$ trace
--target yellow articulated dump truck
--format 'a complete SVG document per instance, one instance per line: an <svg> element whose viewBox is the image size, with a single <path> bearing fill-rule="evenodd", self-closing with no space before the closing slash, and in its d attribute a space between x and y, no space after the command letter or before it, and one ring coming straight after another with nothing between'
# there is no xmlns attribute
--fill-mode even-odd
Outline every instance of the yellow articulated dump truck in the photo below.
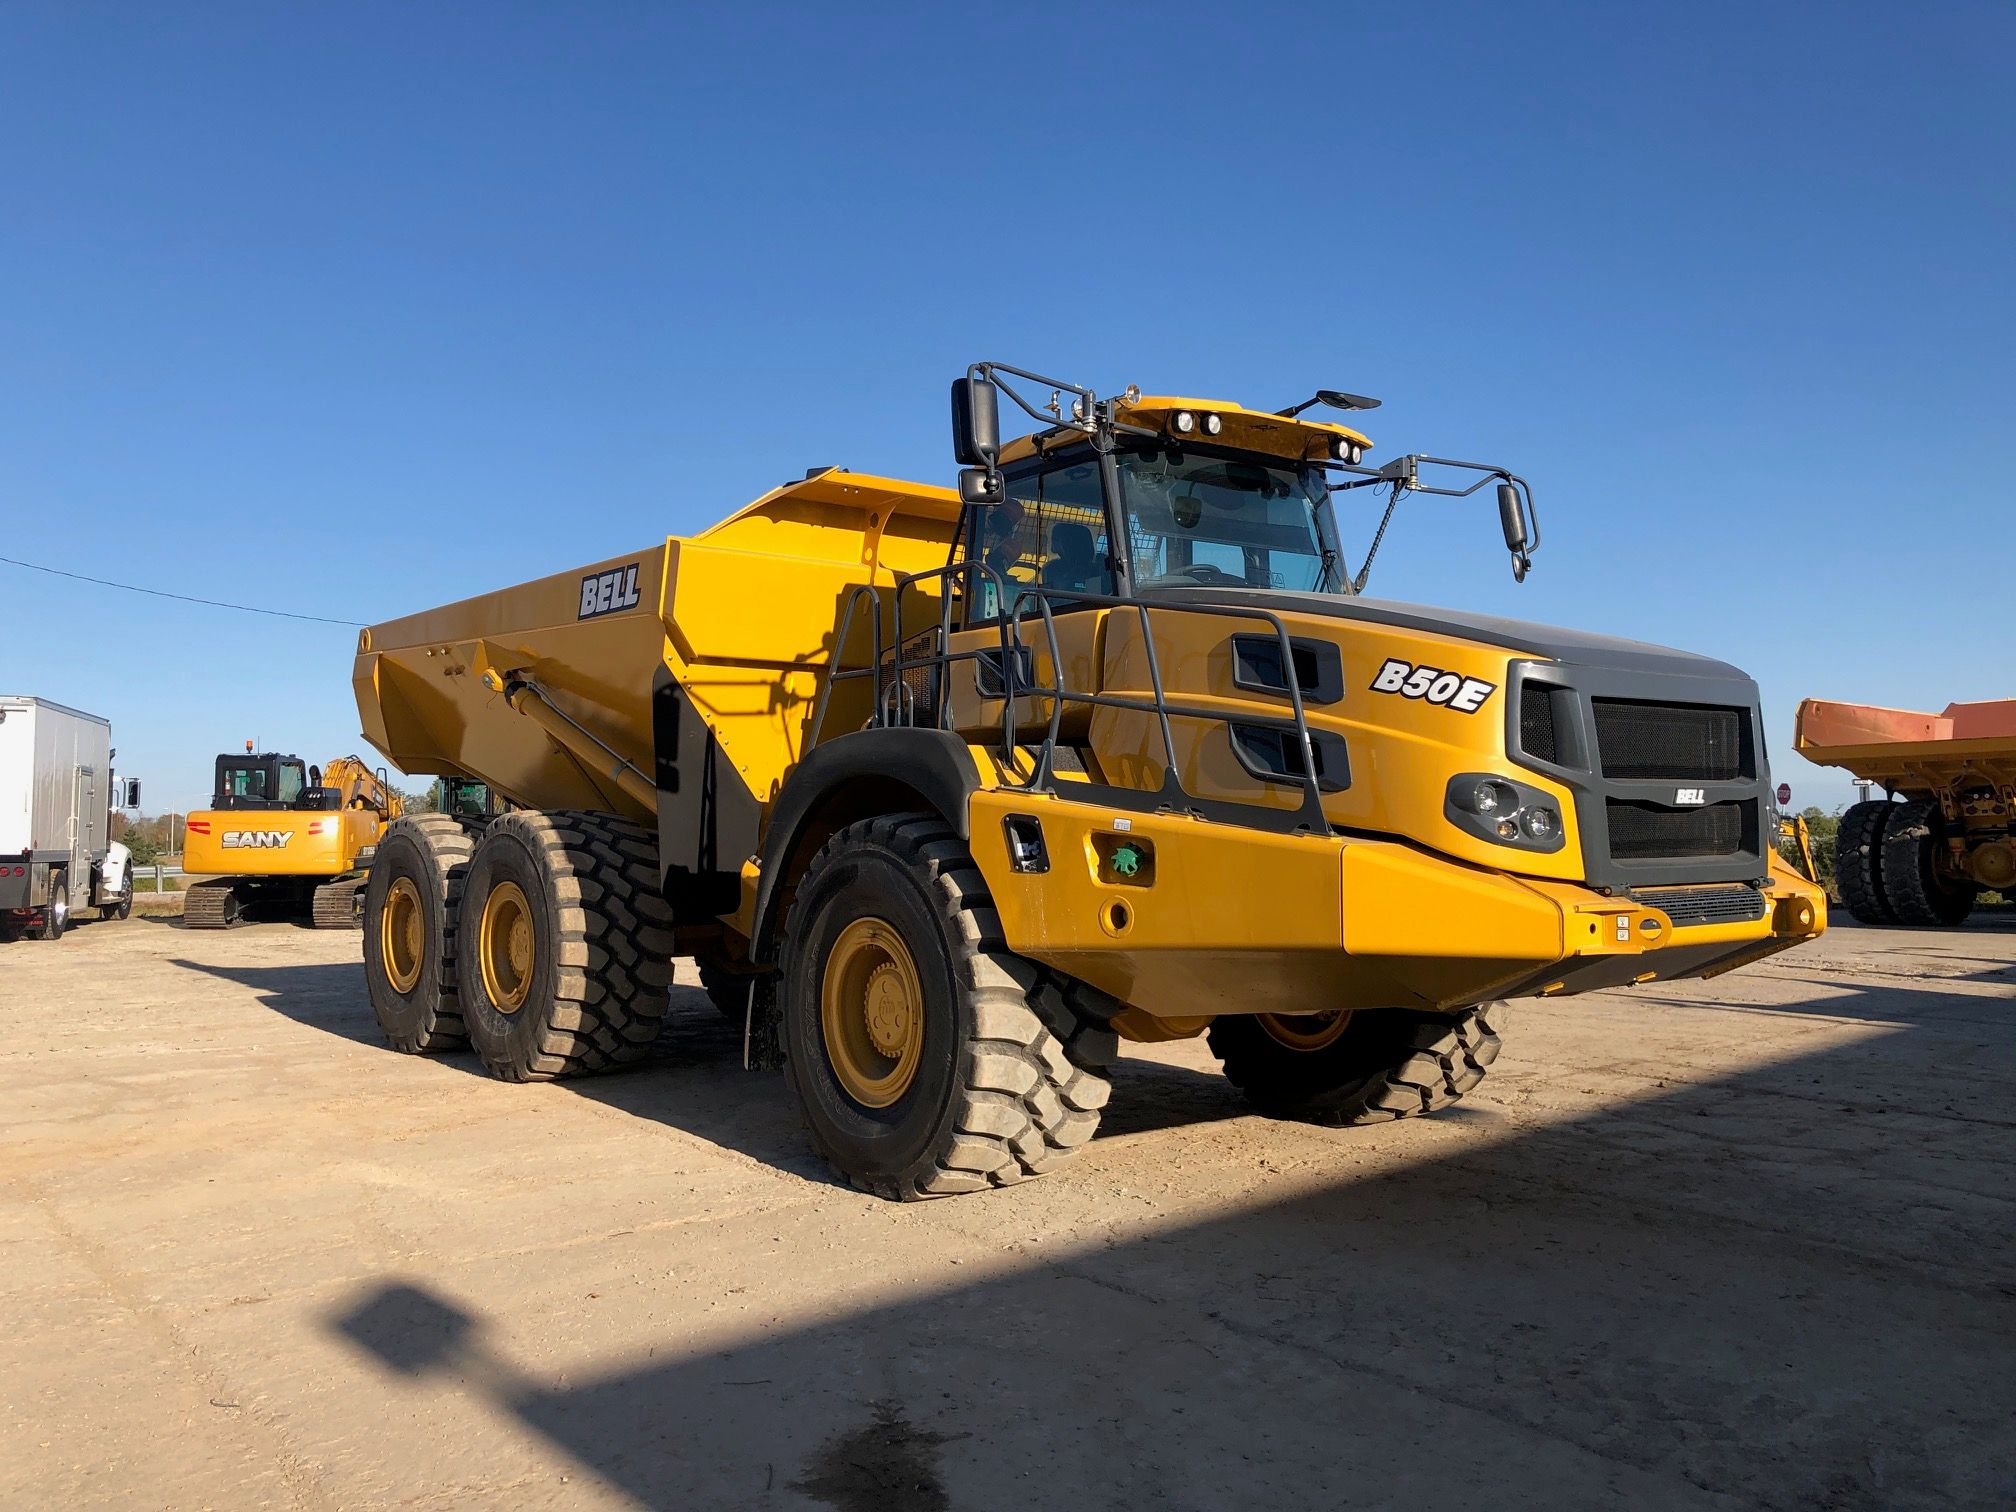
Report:
<svg viewBox="0 0 2016 1512"><path fill-rule="evenodd" d="M183 872L192 879L184 890L184 927L204 929L231 928L248 919L297 920L319 928L358 928L367 865L386 827L404 808L382 773L375 774L356 756L339 757L320 768L293 755L253 751L249 741L243 755L227 753L217 757L212 808L189 813L185 822Z"/></svg>
<svg viewBox="0 0 2016 1512"><path fill-rule="evenodd" d="M708 530L362 632L354 681L366 736L403 769L479 779L516 808L492 817L414 816L392 825L370 870L364 942L371 999L392 1045L415 1053L469 1044L496 1075L518 1081L605 1070L639 1058L657 1034L675 953L697 956L709 992L742 1026L751 1061L784 1065L815 1142L841 1175L899 1200L1002 1186L1051 1169L1093 1136L1119 1043L1205 1035L1227 1074L1262 1111L1338 1125L1442 1109L1476 1085L1500 1048L1490 1015L1500 1000L1714 975L1813 937L1824 927L1824 896L1776 859L1756 686L1731 666L1636 643L1364 597L1369 557L1346 561L1346 505L1384 498L1379 533L1408 494L1466 497L1493 483L1516 575L1538 540L1530 488L1504 469L1419 455L1367 466L1368 437L1307 409L1365 410L1377 402L1333 391L1279 413L1192 398L1112 397L987 363L953 385L958 491L828 468L783 486ZM1003 395L1040 428L1003 442Z"/></svg>

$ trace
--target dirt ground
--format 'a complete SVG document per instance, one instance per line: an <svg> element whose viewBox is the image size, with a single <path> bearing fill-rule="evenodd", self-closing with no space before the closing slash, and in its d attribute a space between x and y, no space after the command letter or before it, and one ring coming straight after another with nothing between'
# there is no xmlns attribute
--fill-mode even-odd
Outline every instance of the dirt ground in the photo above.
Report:
<svg viewBox="0 0 2016 1512"><path fill-rule="evenodd" d="M272 925L203 935L148 917L0 950L0 1506L11 1508L1154 1508L1907 1508L2016 1505L2016 918L1949 933L1838 928L1817 946L1716 982L1514 1006L1502 1057L1479 1092L1444 1117L1359 1131L1319 1131L1250 1116L1195 1042L1128 1059L1102 1136L1066 1171L1012 1190L897 1208L832 1184L809 1152L779 1077L741 1072L739 1038L690 987L653 1065L592 1083L519 1087L488 1081L468 1055L414 1060L382 1048L364 994L357 938Z"/></svg>

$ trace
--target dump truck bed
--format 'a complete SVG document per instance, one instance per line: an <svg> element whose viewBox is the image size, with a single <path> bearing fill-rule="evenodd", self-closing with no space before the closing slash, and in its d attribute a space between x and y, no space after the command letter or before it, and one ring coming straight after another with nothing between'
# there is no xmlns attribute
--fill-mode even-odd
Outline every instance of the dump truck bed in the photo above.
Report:
<svg viewBox="0 0 2016 1512"><path fill-rule="evenodd" d="M721 523L690 537L670 537L634 552L368 628L360 635L354 682L365 738L405 772L479 778L520 805L543 810L590 809L652 821L651 790L679 791L679 773L655 770L660 757L697 735L710 784L734 777L756 803L767 803L798 756L848 596L870 586L890 608L896 575L944 566L958 517L958 497L947 490L835 469L779 488ZM502 684L535 688L541 716L564 720L563 739L512 703ZM850 654L856 662L872 654L870 616L862 614ZM866 718L863 708L840 711L836 729ZM920 600L907 606L920 628L932 615ZM684 704L661 695L676 684Z"/></svg>
<svg viewBox="0 0 2016 1512"><path fill-rule="evenodd" d="M2008 783L2016 773L2016 699L1949 704L1940 714L1808 699L1799 708L1795 730L1795 750L1811 762L1846 769L1856 777L1901 792L1945 788L1973 773Z"/></svg>

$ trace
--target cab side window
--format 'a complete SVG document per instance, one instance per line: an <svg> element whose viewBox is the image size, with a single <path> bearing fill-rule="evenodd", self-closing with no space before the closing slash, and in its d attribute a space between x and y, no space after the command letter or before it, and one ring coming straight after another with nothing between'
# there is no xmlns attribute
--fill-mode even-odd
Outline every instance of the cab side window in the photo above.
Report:
<svg viewBox="0 0 2016 1512"><path fill-rule="evenodd" d="M969 511L964 558L981 560L1003 579L999 589L991 579L975 573L973 620L993 620L1002 612L996 595L1003 589L1012 601L1019 584L1059 592L1114 593L1115 587L1097 464L1087 459L1026 470L1005 477L1007 499L1001 504ZM1057 603L1052 612L1063 612L1069 604Z"/></svg>

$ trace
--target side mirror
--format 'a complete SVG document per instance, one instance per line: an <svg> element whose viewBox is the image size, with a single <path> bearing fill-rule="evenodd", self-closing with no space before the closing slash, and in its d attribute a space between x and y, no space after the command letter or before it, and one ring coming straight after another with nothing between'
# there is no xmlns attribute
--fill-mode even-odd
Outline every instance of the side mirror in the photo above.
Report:
<svg viewBox="0 0 2016 1512"><path fill-rule="evenodd" d="M137 811L141 805L141 783L139 779L128 779L123 781L120 808Z"/></svg>
<svg viewBox="0 0 2016 1512"><path fill-rule="evenodd" d="M1532 545L1525 510L1517 487L1509 482L1500 482L1497 488L1498 503L1505 545L1515 556L1524 555Z"/></svg>
<svg viewBox="0 0 2016 1512"><path fill-rule="evenodd" d="M997 505L1005 501L1005 488L1001 475L982 467L969 467L961 470L959 477L959 491L962 502L969 506Z"/></svg>
<svg viewBox="0 0 2016 1512"><path fill-rule="evenodd" d="M980 467L991 472L1000 449L998 393L992 381L968 376L955 380L952 386L953 437L955 460L963 467Z"/></svg>

